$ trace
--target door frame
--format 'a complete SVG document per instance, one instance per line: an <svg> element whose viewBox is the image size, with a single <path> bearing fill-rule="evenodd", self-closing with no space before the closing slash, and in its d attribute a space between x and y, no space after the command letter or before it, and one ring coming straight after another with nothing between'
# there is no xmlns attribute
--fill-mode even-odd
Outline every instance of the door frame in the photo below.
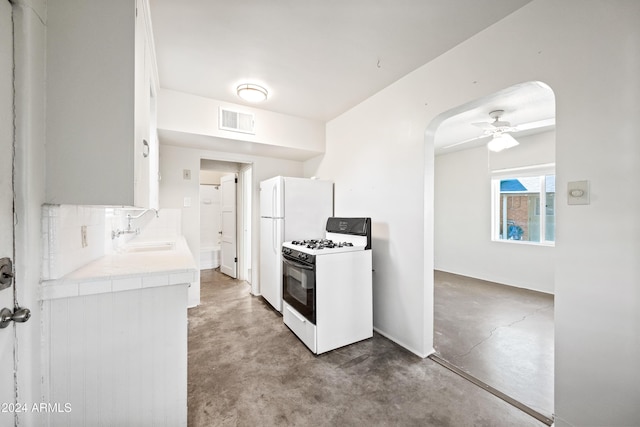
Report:
<svg viewBox="0 0 640 427"><path fill-rule="evenodd" d="M2 164L0 168L3 177L0 197L2 198L2 228L0 237L1 247L0 257L8 259L11 266L6 268L5 273L9 273L15 276L16 268L16 248L15 244L16 232L15 210L16 206L15 162L16 148L16 128L15 47L14 7L10 1L4 0L2 4L2 20L6 25L2 25L3 34L2 39L2 90L8 97L2 99L2 116L8 119L8 125L3 126L2 137L2 149L5 154L2 158ZM1 361L1 397L0 402L3 406L0 416L0 423L6 423L11 419L17 424L19 408L4 405L17 405L18 395L17 372L17 338L15 321L10 323L0 330L0 338L3 345L0 349ZM17 301L15 285L16 281L14 276L5 289L0 290L0 309L6 309L14 312Z"/></svg>
<svg viewBox="0 0 640 427"><path fill-rule="evenodd" d="M15 300L19 306L30 308L32 316L29 321L14 328L18 343L15 353L19 403L40 403L42 394L41 367L47 361L41 360L40 328L49 326L40 324L39 292L42 264L42 206L46 200L46 147L45 143L46 103L46 57L45 53L46 47L46 4L34 0L8 1L12 4L14 35L14 108L16 121L15 125L14 196L15 237L14 242ZM16 419L19 425L39 425L41 414L29 411L16 413Z"/></svg>
<svg viewBox="0 0 640 427"><path fill-rule="evenodd" d="M212 156L210 157L200 157L200 172L202 169L202 161L212 161L237 165L238 167L236 171L238 182L236 189L236 238L237 246L236 251L238 260L237 265L237 279L245 281L251 284L252 280L248 273L252 270L252 262L251 258L252 246L251 238L252 234L253 204L253 170L254 166L253 162L242 160L233 160ZM199 240L198 247L195 251L199 255L201 245ZM198 215L201 221L200 203L198 204ZM248 178L252 181L249 183L245 182ZM248 188L250 194L246 194Z"/></svg>
<svg viewBox="0 0 640 427"><path fill-rule="evenodd" d="M239 270L239 278L251 284L252 283L251 252L252 247L251 243L252 229L251 225L252 211L252 188L253 164L247 164L241 167L238 176L240 196L241 202L239 208L239 219L238 223L239 235L239 262L238 266Z"/></svg>

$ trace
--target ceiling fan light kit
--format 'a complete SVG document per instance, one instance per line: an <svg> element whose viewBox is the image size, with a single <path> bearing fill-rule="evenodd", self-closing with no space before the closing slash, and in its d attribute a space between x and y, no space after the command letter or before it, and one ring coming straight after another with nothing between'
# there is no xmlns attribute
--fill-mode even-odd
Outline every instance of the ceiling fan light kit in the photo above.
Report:
<svg viewBox="0 0 640 427"><path fill-rule="evenodd" d="M489 113L489 115L494 121L491 123L481 122L483 123L472 123L475 125L484 129L485 135L493 137L486 147L493 152L499 152L512 147L519 145L518 141L513 138L509 133L510 132L518 131L516 127L512 127L510 123L506 121L502 121L501 118L504 113L504 110L494 110Z"/></svg>
<svg viewBox="0 0 640 427"><path fill-rule="evenodd" d="M519 145L518 141L510 135L504 133L494 134L492 139L487 145L488 149L493 152L499 152L506 149L514 147Z"/></svg>
<svg viewBox="0 0 640 427"><path fill-rule="evenodd" d="M528 132L530 135L532 130L539 129L548 129L555 126L555 118L553 117L546 119L523 123L513 126L509 121L501 120L505 110L501 109L490 110L488 114L492 121L470 123L476 127L482 129L482 135L473 137L447 145L442 146L442 151L477 141L491 138L487 145L488 149L493 152L497 152L520 145L519 143L510 133Z"/></svg>
<svg viewBox="0 0 640 427"><path fill-rule="evenodd" d="M238 86L237 91L238 96L248 102L261 102L266 100L268 95L267 91L264 87L254 84L245 83Z"/></svg>

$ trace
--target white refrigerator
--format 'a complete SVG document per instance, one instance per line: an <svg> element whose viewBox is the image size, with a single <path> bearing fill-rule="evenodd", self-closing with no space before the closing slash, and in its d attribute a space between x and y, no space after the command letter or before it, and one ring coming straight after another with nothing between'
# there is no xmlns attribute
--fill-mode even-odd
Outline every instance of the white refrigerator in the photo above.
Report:
<svg viewBox="0 0 640 427"><path fill-rule="evenodd" d="M260 183L260 291L261 295L277 310L282 312L282 268L281 251L282 243L286 241L324 238L327 219L333 215L333 185L332 181L277 176Z"/></svg>

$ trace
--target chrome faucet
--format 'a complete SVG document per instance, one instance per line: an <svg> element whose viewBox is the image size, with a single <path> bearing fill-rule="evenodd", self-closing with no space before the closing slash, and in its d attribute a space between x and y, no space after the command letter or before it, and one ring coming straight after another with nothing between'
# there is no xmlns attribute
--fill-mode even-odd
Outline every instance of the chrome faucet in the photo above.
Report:
<svg viewBox="0 0 640 427"><path fill-rule="evenodd" d="M149 211L152 210L155 212L157 219L159 216L159 211L156 209L145 209L139 214L133 217L131 214L127 214L127 226L126 230L112 230L112 240L124 234L134 234L138 235L140 232L140 228L132 229L132 220L137 219L141 217Z"/></svg>
<svg viewBox="0 0 640 427"><path fill-rule="evenodd" d="M136 235L140 233L140 229L138 227L137 229L117 230L112 230L112 239L114 239L124 234L136 234Z"/></svg>

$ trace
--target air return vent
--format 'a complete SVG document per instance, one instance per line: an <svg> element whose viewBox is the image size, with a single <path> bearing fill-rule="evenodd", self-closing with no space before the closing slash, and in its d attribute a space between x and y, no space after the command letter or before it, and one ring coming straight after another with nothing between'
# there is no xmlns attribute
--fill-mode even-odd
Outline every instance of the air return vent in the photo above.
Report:
<svg viewBox="0 0 640 427"><path fill-rule="evenodd" d="M219 129L223 130L232 131L251 134L255 134L254 125L254 115L249 113L243 113L223 108L220 108L219 123Z"/></svg>

